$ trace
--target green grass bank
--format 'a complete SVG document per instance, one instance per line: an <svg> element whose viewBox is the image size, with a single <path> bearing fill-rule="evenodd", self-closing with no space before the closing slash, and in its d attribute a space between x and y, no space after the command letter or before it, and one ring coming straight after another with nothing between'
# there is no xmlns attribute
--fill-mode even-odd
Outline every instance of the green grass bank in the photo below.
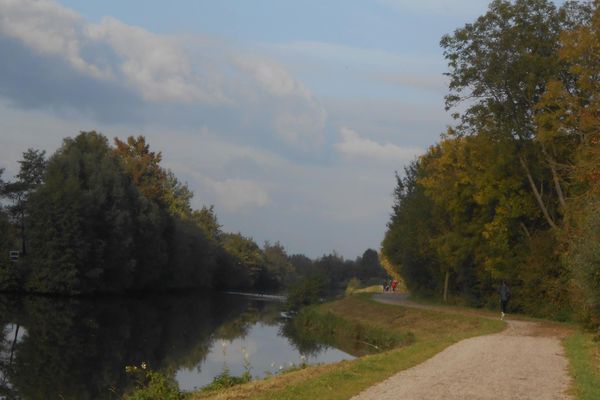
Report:
<svg viewBox="0 0 600 400"><path fill-rule="evenodd" d="M592 334L580 331L577 331L563 340L563 344L568 358L570 362L570 372L573 379L572 393L576 396L577 400L595 400L600 399L600 341L595 341Z"/></svg>
<svg viewBox="0 0 600 400"><path fill-rule="evenodd" d="M390 350L334 364L309 367L266 379L252 382L215 392L198 392L190 394L185 398L218 400L233 399L320 399L324 400L347 399L368 387L387 378L400 371L416 365L431 357L450 345L466 338L501 331L505 325L502 321L487 319L450 310L445 311L416 309L378 303L364 293L312 308L303 323L316 322L311 329L315 335L328 335L332 341L340 337L349 341L348 334L336 332L342 330L350 331L359 340L391 346Z"/></svg>

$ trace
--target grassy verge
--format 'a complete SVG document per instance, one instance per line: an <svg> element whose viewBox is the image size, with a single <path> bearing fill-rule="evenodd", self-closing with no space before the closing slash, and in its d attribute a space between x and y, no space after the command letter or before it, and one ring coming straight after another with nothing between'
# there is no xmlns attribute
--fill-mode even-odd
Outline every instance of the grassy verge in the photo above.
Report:
<svg viewBox="0 0 600 400"><path fill-rule="evenodd" d="M563 340L563 344L570 362L570 371L573 378L573 392L578 400L595 400L600 399L600 343L593 341L593 336L588 333L578 332L569 336Z"/></svg>
<svg viewBox="0 0 600 400"><path fill-rule="evenodd" d="M291 322L293 329L306 340L311 340L337 347L346 352L355 356L359 356L408 345L414 342L414 335L408 331L402 332L386 329L345 318L336 313L329 311L325 311L320 307L313 306L304 308Z"/></svg>
<svg viewBox="0 0 600 400"><path fill-rule="evenodd" d="M502 321L485 319L456 312L415 309L383 304L372 301L368 295L357 295L319 306L315 311L324 315L330 315L346 320L350 324L368 326L377 331L393 337L407 337L409 333L414 336L414 342L408 346L406 341L399 341L400 347L384 352L334 364L311 367L263 380L249 383L214 393L196 393L189 395L189 399L209 399L213 400L234 399L321 399L326 400L347 399L368 387L389 377L397 372L414 366L429 358L453 343L465 338L501 331L505 325Z"/></svg>

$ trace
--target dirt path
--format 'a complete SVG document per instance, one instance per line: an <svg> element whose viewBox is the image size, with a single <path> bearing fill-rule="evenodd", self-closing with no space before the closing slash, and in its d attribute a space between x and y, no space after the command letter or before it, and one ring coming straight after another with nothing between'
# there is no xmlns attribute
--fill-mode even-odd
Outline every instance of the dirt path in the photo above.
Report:
<svg viewBox="0 0 600 400"><path fill-rule="evenodd" d="M569 386L568 363L560 342L560 331L542 326L536 322L507 320L508 328L501 333L466 339L449 347L424 363L396 374L387 380L369 388L353 398L363 400L384 399L388 400L399 399L405 400L430 399L466 400L475 399L534 399L538 400L553 399L573 399L565 393ZM417 303L409 303L399 295L376 295L377 301L413 306ZM421 308L431 308L423 305L416 305Z"/></svg>

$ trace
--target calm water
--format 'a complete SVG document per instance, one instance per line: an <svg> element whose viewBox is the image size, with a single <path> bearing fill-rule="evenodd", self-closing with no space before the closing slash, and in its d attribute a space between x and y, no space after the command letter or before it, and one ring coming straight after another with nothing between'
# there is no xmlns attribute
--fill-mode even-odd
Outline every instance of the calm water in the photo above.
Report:
<svg viewBox="0 0 600 400"><path fill-rule="evenodd" d="M132 385L132 377L125 373L125 366L147 363L153 368L174 376L182 389L189 390L206 385L226 368L234 375L240 375L248 368L253 377L263 377L302 362L312 363L333 362L354 357L339 350L317 342L306 340L289 328L281 316L281 302L258 300L244 296L219 294L205 295L186 295L167 295L148 298L119 298L87 300L0 296L0 399L46 400L53 399L82 400L119 399L124 391Z"/></svg>

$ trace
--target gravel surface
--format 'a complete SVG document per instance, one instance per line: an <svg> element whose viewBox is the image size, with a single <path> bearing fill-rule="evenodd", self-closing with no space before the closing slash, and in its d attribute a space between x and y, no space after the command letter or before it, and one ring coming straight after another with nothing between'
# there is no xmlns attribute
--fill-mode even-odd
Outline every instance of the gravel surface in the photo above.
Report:
<svg viewBox="0 0 600 400"><path fill-rule="evenodd" d="M483 399L534 399L538 400L553 399L572 399L566 392L569 386L568 364L558 334L551 329L545 329L535 322L507 320L508 328L500 333L467 339L455 344L423 363L410 369L403 371L380 383L369 388L353 398L358 400L377 399L393 400L439 399L458 400ZM388 297L386 302L402 302L401 298L395 301Z"/></svg>

